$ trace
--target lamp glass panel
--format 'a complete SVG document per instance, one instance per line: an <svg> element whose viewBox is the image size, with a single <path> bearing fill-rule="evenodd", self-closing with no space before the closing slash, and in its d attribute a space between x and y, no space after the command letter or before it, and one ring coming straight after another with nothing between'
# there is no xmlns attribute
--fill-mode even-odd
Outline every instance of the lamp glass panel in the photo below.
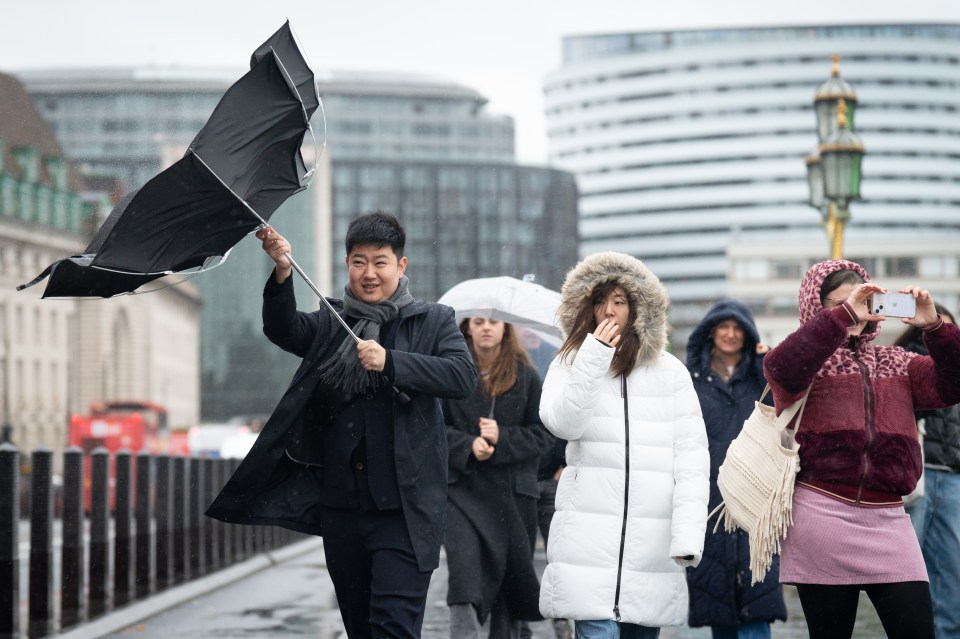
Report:
<svg viewBox="0 0 960 639"><path fill-rule="evenodd" d="M809 205L817 209L821 209L825 203L825 192L823 170L820 161L807 163L807 178L809 190Z"/></svg>
<svg viewBox="0 0 960 639"><path fill-rule="evenodd" d="M821 160L823 168L825 191L826 198L841 200L846 200L859 198L860 192L861 166L862 154L846 152L830 152L821 154Z"/></svg>
<svg viewBox="0 0 960 639"><path fill-rule="evenodd" d="M815 107L817 123L817 130L820 143L823 143L833 132L836 128L836 119L838 100L822 100L815 103Z"/></svg>

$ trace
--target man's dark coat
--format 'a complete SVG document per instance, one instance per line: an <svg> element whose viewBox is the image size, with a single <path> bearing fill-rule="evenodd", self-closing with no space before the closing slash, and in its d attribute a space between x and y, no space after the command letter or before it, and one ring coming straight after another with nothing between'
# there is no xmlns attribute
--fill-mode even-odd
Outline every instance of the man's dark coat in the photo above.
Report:
<svg viewBox="0 0 960 639"><path fill-rule="evenodd" d="M448 452L440 398L466 398L476 386L476 370L451 308L416 300L399 312L395 346L389 353L394 373L392 384L411 398L409 404L394 403L395 457L403 513L420 571L436 569L446 526ZM311 313L298 312L290 277L281 286L268 282L264 292L263 318L265 335L275 344L304 360L251 450L208 510L206 515L230 523L275 525L310 534L322 535L318 497L323 470L294 462L284 453L293 434L309 430L301 427L315 389L320 385L318 366L338 348L346 333L325 308ZM342 316L342 301L329 300Z"/></svg>
<svg viewBox="0 0 960 639"><path fill-rule="evenodd" d="M480 463L472 453L473 442L479 435L479 417L490 417L491 399L480 383L467 400L443 402L449 449L449 481L450 525L445 542L449 572L448 605L473 603L483 623L499 595L503 594L513 618L539 621L539 583L533 564L531 538L536 536L536 500L539 495L537 476L539 455L549 449L555 439L544 427L539 417L541 383L536 370L518 363L516 384L496 398L493 417L498 422L499 436L493 457Z"/></svg>
<svg viewBox="0 0 960 639"><path fill-rule="evenodd" d="M752 412L766 385L762 367L762 357L755 353L759 337L751 311L738 300L726 299L719 302L712 308L692 333L687 346L687 363L699 399L707 431L711 465L710 499L708 507L711 511L723 500L717 485L718 468L723 462L730 443L739 434L746 419ZM689 625L693 627L710 626L738 627L747 623L786 620L786 609L779 581L779 555L774 555L772 567L763 581L750 586L752 575L749 568L749 542L747 533L739 529L731 533L725 532L721 525L714 533L712 519L707 526L703 557L698 568L687 568L688 589L690 594ZM711 368L712 329L727 319L734 319L744 329L744 342L742 359L729 383L725 383ZM772 401L768 394L767 403Z"/></svg>

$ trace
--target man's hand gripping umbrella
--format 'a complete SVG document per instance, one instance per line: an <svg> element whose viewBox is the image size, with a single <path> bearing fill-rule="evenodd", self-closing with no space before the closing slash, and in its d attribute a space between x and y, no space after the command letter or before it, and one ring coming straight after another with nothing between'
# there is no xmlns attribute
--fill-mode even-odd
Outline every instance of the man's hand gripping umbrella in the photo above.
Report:
<svg viewBox="0 0 960 639"><path fill-rule="evenodd" d="M277 265L275 271L275 277L278 283L287 279L292 271L296 271L326 307L330 313L340 324L348 334L358 345L358 356L366 370L382 372L384 359L373 354L382 352L383 348L374 342L360 339L314 284L308 276L293 258L290 243L265 222L256 232L256 237L261 240L263 249ZM396 401L402 405L409 403L410 397L392 385L393 395Z"/></svg>

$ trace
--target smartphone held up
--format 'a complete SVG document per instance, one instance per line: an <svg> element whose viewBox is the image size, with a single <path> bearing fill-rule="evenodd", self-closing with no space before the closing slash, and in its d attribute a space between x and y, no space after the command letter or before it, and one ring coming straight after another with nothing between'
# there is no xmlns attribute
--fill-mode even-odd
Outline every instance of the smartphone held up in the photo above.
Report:
<svg viewBox="0 0 960 639"><path fill-rule="evenodd" d="M916 301L912 294L906 293L875 293L872 297L869 306L871 314L888 317L911 318L916 315Z"/></svg>

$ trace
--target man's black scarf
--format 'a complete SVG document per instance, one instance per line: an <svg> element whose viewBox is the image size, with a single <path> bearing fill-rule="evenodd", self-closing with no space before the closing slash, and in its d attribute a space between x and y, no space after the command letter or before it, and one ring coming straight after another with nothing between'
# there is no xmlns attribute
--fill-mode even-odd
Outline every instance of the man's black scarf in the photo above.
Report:
<svg viewBox="0 0 960 639"><path fill-rule="evenodd" d="M408 278L401 275L397 289L389 299L373 304L368 304L355 297L348 284L345 288L344 303L344 311L347 317L359 320L353 327L354 333L363 340L379 340L381 326L396 319L400 310L415 300L408 290ZM322 381L348 394L358 394L370 389L376 389L384 382L382 374L364 369L357 354L356 343L350 335L346 335L338 348L320 367ZM335 334L340 328L339 322L331 322L331 335Z"/></svg>

